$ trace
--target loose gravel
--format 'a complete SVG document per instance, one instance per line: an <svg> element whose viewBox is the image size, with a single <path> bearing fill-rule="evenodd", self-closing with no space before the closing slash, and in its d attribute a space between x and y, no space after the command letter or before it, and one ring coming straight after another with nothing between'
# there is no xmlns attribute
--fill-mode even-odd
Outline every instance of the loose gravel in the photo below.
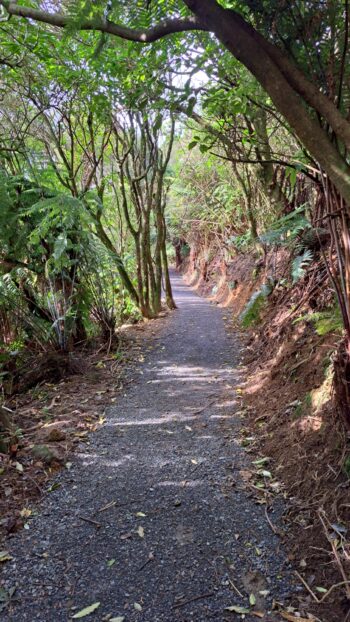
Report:
<svg viewBox="0 0 350 622"><path fill-rule="evenodd" d="M197 295L175 273L172 278L178 309L164 321L164 327L133 373L134 380L106 413L106 422L74 456L71 467L57 477L56 488L43 499L34 518L27 520L29 528L9 539L6 547L14 559L4 564L2 587L6 592L17 587L10 603L0 614L0 620L15 622L66 622L86 606L101 603L86 620L102 621L120 617L127 622L193 622L240 620L242 615L227 611L227 607L244 607L264 612L266 622L281 619L270 611L273 598L284 603L295 589L280 539L272 531L266 519L264 506L260 505L239 472L252 466L237 440L241 419L237 414L239 403L235 389L240 383L240 346L237 336L227 335L223 319L225 312ZM278 527L279 514L277 510L270 517ZM245 621L257 621L257 617L246 613Z"/></svg>

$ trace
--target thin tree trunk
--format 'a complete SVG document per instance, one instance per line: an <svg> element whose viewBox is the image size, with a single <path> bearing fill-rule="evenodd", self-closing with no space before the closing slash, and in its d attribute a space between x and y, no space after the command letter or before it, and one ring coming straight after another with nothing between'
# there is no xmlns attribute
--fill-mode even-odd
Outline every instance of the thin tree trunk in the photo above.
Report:
<svg viewBox="0 0 350 622"><path fill-rule="evenodd" d="M161 252L162 254L163 272L165 289L166 303L169 309L173 309L177 308L173 296L171 282L169 272L168 260L166 248L166 237L165 233L166 229L164 215L162 215L162 222L163 220L162 226L163 232Z"/></svg>

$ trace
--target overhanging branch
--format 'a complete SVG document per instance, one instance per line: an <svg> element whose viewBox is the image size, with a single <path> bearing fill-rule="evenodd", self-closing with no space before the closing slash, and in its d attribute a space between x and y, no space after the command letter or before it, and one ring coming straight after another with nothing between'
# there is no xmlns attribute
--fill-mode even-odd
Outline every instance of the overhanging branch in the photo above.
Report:
<svg viewBox="0 0 350 622"><path fill-rule="evenodd" d="M96 18L92 19L84 19L79 25L78 30L85 30L101 31L118 37L124 39L141 43L151 43L168 35L181 32L199 30L208 32L208 28L203 24L195 16L191 16L185 19L167 19L148 29L134 29L118 24L107 19ZM6 0L0 0L0 6L4 7L9 15L21 17L52 25L60 28L64 28L70 25L72 21L70 16L62 13L51 13L28 7Z"/></svg>

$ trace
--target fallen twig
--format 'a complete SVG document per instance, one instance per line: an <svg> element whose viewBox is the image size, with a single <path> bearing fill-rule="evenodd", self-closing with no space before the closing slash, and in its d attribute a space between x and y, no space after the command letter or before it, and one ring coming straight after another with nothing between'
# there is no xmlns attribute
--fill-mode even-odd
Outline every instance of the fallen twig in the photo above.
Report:
<svg viewBox="0 0 350 622"><path fill-rule="evenodd" d="M153 552L150 552L150 553L147 560L138 568L138 571L142 571L148 563L154 560L154 556Z"/></svg>
<svg viewBox="0 0 350 622"><path fill-rule="evenodd" d="M314 600L318 603L320 602L318 598L307 583L300 574L296 571L295 572L296 575L310 594Z"/></svg>
<svg viewBox="0 0 350 622"><path fill-rule="evenodd" d="M206 593L198 596L195 596L191 598L185 600L172 606L171 610L176 609L182 607L191 602L197 601L201 599L213 597L215 593L211 592L210 593Z"/></svg>
<svg viewBox="0 0 350 622"><path fill-rule="evenodd" d="M117 503L117 501L111 501L103 507L97 510L97 513L99 513L111 508L112 507L114 507Z"/></svg>
<svg viewBox="0 0 350 622"><path fill-rule="evenodd" d="M240 591L235 585L231 579L229 579L229 582L233 590L243 599L244 597L242 593Z"/></svg>
<svg viewBox="0 0 350 622"><path fill-rule="evenodd" d="M101 524L94 520L86 517L80 516L78 516L78 518L84 521L92 524L99 528L102 526Z"/></svg>
<svg viewBox="0 0 350 622"><path fill-rule="evenodd" d="M217 402L218 398L216 397L217 398L213 400L208 403L202 408L198 410L193 411L192 410L191 415L196 415L200 414L206 410L206 409L210 407L215 403Z"/></svg>
<svg viewBox="0 0 350 622"><path fill-rule="evenodd" d="M342 582L332 585L327 592L323 595L321 599L319 599L319 603L322 603L330 594L333 590L339 587L346 585L350 585L350 581L342 581Z"/></svg>
<svg viewBox="0 0 350 622"><path fill-rule="evenodd" d="M346 588L347 599L350 600L350 582L345 571L334 542L332 538L330 537L326 523L326 520L328 524L332 529L332 527L323 511L324 517L321 516L321 510L319 510L318 515L324 530L327 539L332 549L332 551L343 579L343 583Z"/></svg>
<svg viewBox="0 0 350 622"><path fill-rule="evenodd" d="M266 506L265 507L265 513L266 519L270 527L273 532L273 533L278 534L278 531L276 527L274 526L269 517L268 514Z"/></svg>

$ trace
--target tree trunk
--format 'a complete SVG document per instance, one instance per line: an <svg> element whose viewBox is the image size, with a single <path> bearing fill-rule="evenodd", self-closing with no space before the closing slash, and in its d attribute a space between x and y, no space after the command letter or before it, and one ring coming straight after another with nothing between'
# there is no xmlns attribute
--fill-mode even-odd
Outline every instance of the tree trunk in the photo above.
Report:
<svg viewBox="0 0 350 622"><path fill-rule="evenodd" d="M162 239L163 235L162 226L162 220L161 207L158 203L155 208L155 216L157 235L154 257L155 263L155 283L156 287L155 296L155 303L156 307L155 310L158 314L161 309L161 302L162 280Z"/></svg>
<svg viewBox="0 0 350 622"><path fill-rule="evenodd" d="M258 142L255 148L257 158L260 162L258 166L258 176L264 193L276 216L279 217L283 214L285 206L287 202L282 189L276 179L274 167L271 161L272 156L267 129L267 124L266 111L262 108L257 108L254 117L254 126Z"/></svg>
<svg viewBox="0 0 350 622"><path fill-rule="evenodd" d="M166 303L169 309L173 310L173 309L177 308L173 297L172 290L171 282L169 272L168 260L167 256L166 247L166 239L164 234L163 238L162 249L162 258L164 279L166 300ZM163 230L165 230L164 216L163 218Z"/></svg>
<svg viewBox="0 0 350 622"><path fill-rule="evenodd" d="M333 381L335 400L337 407L344 422L347 428L350 430L350 346L348 337L343 341L342 341L338 349L336 357L334 361L334 377Z"/></svg>
<svg viewBox="0 0 350 622"><path fill-rule="evenodd" d="M105 232L101 224L97 221L95 221L96 231L97 235L100 240L110 252L114 255L116 262L116 266L120 276L122 282L125 288L128 292L133 301L139 306L139 301L138 294L126 270L123 262L121 258L115 249L111 241Z"/></svg>

